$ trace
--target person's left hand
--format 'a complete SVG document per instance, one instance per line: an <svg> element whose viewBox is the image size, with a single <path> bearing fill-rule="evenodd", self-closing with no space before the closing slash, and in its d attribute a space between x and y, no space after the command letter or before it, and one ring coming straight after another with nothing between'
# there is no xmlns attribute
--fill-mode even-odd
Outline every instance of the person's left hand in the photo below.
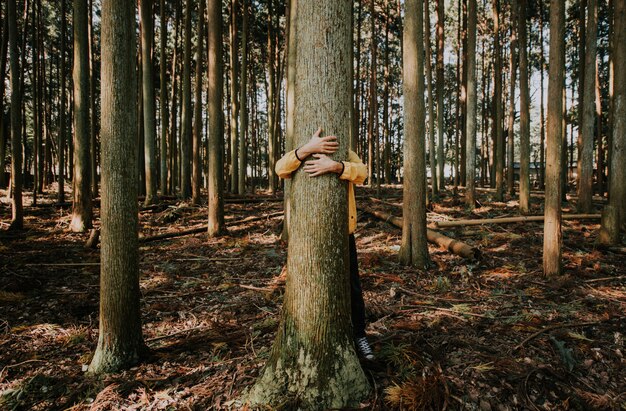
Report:
<svg viewBox="0 0 626 411"><path fill-rule="evenodd" d="M308 173L310 177L314 177L329 173L341 173L343 167L341 163L333 160L324 154L312 154L317 159L313 160L307 161L304 166L304 171Z"/></svg>

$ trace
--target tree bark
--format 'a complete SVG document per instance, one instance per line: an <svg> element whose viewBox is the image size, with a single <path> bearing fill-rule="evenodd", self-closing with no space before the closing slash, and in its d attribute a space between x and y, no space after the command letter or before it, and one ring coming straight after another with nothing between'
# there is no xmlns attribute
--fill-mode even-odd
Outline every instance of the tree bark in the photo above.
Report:
<svg viewBox="0 0 626 411"><path fill-rule="evenodd" d="M66 135L66 102L67 98L66 91L66 33L66 0L61 0L61 11L60 56L59 64L60 66L60 91L59 124L58 147L58 195L57 199L58 203L65 203L65 150L67 138Z"/></svg>
<svg viewBox="0 0 626 411"><path fill-rule="evenodd" d="M436 26L437 36L436 76L437 94L437 130L438 134L437 147L438 187L441 191L445 189L444 169L444 46L444 27L445 21L444 0L438 0L437 7L437 22Z"/></svg>
<svg viewBox="0 0 626 411"><path fill-rule="evenodd" d="M579 147L578 176L578 197L577 210L580 212L590 212L593 207L592 201L593 191L593 155L595 123L595 90L597 35L597 19L598 13L597 0L588 0L586 26L586 43L585 47L583 95L582 116L582 125L578 143Z"/></svg>
<svg viewBox="0 0 626 411"><path fill-rule="evenodd" d="M544 46L543 23L543 1L539 1L539 13L540 17L539 19L540 41L540 60L539 64L540 68L540 132L540 139L539 156L540 160L539 177L540 188L545 189L545 174L546 170L545 157L545 130L544 89L544 71L545 65Z"/></svg>
<svg viewBox="0 0 626 411"><path fill-rule="evenodd" d="M520 98L520 182L519 207L521 215L530 213L530 97L529 88L527 47L528 45L526 20L528 4L526 0L520 0L519 7L518 25L519 41Z"/></svg>
<svg viewBox="0 0 626 411"><path fill-rule="evenodd" d="M20 62L19 63L18 35L16 11L16 0L6 0L9 37L10 71L11 99L11 184L10 188L13 200L12 203L12 219L10 228L18 230L23 228L22 180L22 168L21 113Z"/></svg>
<svg viewBox="0 0 626 411"><path fill-rule="evenodd" d="M87 0L74 0L73 7L74 55L73 77L74 89L74 169L73 210L70 228L73 232L83 232L92 227L92 221L90 151L89 87L89 69L88 38L87 34L88 20Z"/></svg>
<svg viewBox="0 0 626 411"><path fill-rule="evenodd" d="M209 121L208 138L209 147L208 158L208 232L209 237L222 234L225 230L223 196L224 187L223 170L223 143L224 139L223 94L222 21L221 0L208 0L207 14L208 18L208 93L209 97L208 108Z"/></svg>
<svg viewBox="0 0 626 411"><path fill-rule="evenodd" d="M136 42L135 27L135 3L124 0L106 0L102 7L102 150L101 255L99 340L89 371L95 374L114 372L136 363L145 352L141 328L140 309L137 188L135 159L137 148L135 139L131 137L137 125L134 62Z"/></svg>
<svg viewBox="0 0 626 411"><path fill-rule="evenodd" d="M292 198L289 234L288 268L282 319L270 358L255 385L248 394L247 399L253 406L282 404L285 408L322 409L355 406L369 392L368 382L355 354L351 335L347 248L348 234L346 185L333 174L312 178L301 171L295 171L290 193ZM303 144L319 125L328 133L339 137L340 149L331 157L345 160L348 150L351 124L349 116L351 100L351 91L349 50L351 46L350 1L323 0L314 2L300 2L296 14L296 68L299 79L307 80L295 82L294 143ZM297 399L297 404L289 402L289 398Z"/></svg>
<svg viewBox="0 0 626 411"><path fill-rule="evenodd" d="M141 35L142 68L143 118L144 131L145 171L146 196L143 204L147 206L153 204L157 201L157 173L156 150L156 117L155 98L153 74L153 62L152 58L154 29L153 24L153 0L140 0L140 15L142 28Z"/></svg>
<svg viewBox="0 0 626 411"><path fill-rule="evenodd" d="M91 157L90 161L91 189L92 197L96 198L98 194L97 155L98 151L97 142L97 119L99 118L96 111L96 79L94 65L95 54L93 50L95 41L94 37L93 16L94 11L93 6L93 0L89 0L88 21L88 27L89 35L88 44L89 64L90 110L91 116L90 139L90 151Z"/></svg>
<svg viewBox="0 0 626 411"><path fill-rule="evenodd" d="M160 0L160 91L160 115L161 119L160 142L160 182L161 194L165 195L169 194L168 184L167 149L169 114L167 95L167 35L168 31L167 26L167 14L165 10L165 0ZM176 74L172 72L172 77Z"/></svg>
<svg viewBox="0 0 626 411"><path fill-rule="evenodd" d="M609 171L609 203L605 210L599 237L599 243L617 246L621 243L620 230L626 219L626 160L626 21L624 17L626 13L626 3L622 1L614 1L614 12L615 17L613 29L614 71L613 87L612 118L613 125L611 142Z"/></svg>
<svg viewBox="0 0 626 411"><path fill-rule="evenodd" d="M369 103L368 126L368 174L367 185L372 186L374 182L375 167L379 166L375 163L375 145L378 138L378 124L377 120L378 116L377 97L377 44L375 24L376 17L375 0L370 0L370 31L371 35L370 50L371 64L370 62Z"/></svg>
<svg viewBox="0 0 626 411"><path fill-rule="evenodd" d="M430 13L429 0L425 0L424 5L424 30L425 36L424 40L425 48L425 56L428 104L428 118L429 124L428 128L429 134L429 157L431 176L431 184L433 197L438 196L439 191L436 160L435 131L435 126L434 107L432 87L432 65L430 33Z"/></svg>
<svg viewBox="0 0 626 411"><path fill-rule="evenodd" d="M4 188L6 185L5 171L6 151L6 145L9 133L7 133L8 127L6 123L4 104L5 88L5 81L0 81L0 187ZM0 78L5 78L7 59L7 54L9 41L7 12L2 21L2 39L0 43Z"/></svg>
<svg viewBox="0 0 626 411"><path fill-rule="evenodd" d="M406 5L403 35L403 84L404 106L404 153L403 214L402 243L399 255L401 264L425 269L429 264L426 234L426 217L425 138L424 78L423 21L423 0L406 0Z"/></svg>
<svg viewBox="0 0 626 411"><path fill-rule="evenodd" d="M239 125L238 154L238 170L239 174L237 180L238 184L237 191L238 194L244 194L246 186L246 134L248 127L247 89L247 77L248 73L247 62L248 14L248 4L247 0L241 0L243 18L242 27L242 38L240 78L241 79L239 87L240 94Z"/></svg>
<svg viewBox="0 0 626 411"><path fill-rule="evenodd" d="M509 104L508 131L507 170L507 184L510 196L513 197L515 194L514 159L515 159L514 150L515 146L514 142L515 134L514 130L515 124L515 92L517 76L517 57L518 41L517 36L518 32L517 23L517 17L518 9L517 0L511 0L511 31L509 61L510 85Z"/></svg>
<svg viewBox="0 0 626 411"><path fill-rule="evenodd" d="M496 201L503 201L504 197L504 139L502 122L503 116L502 81L502 62L500 38L500 25L499 21L500 17L500 0L492 0L492 8L494 24L493 28L494 32L494 52L495 56L494 61L494 103L495 108L494 113L495 114L493 127L494 131L494 151L495 185L496 191L494 197Z"/></svg>
<svg viewBox="0 0 626 411"><path fill-rule="evenodd" d="M549 276L559 275L561 271L562 238L561 227L561 174L562 170L561 166L563 105L562 96L564 84L565 59L564 46L565 4L559 0L550 0L550 39L549 66L547 144L547 156L545 200L545 215L543 253L543 267L544 275Z"/></svg>
<svg viewBox="0 0 626 411"><path fill-rule="evenodd" d="M238 71L238 39L237 16L237 11L239 0L231 0L230 21L230 103L231 107L230 114L230 144L231 148L230 153L230 191L236 194L238 187L238 145L237 141L238 137L238 114L239 110ZM271 104L272 99L268 98L268 104ZM271 121L268 113L268 122Z"/></svg>
<svg viewBox="0 0 626 411"><path fill-rule="evenodd" d="M476 31L477 19L476 0L468 0L468 17L467 54L467 107L466 130L467 142L466 151L466 192L465 196L466 204L471 210L475 207L476 153L476 139L477 99L476 90L477 86L476 65Z"/></svg>
<svg viewBox="0 0 626 411"><path fill-rule="evenodd" d="M182 100L180 148L180 180L181 198L186 199L191 197L191 162L192 122L191 76L191 66L192 62L191 51L191 39L192 35L191 24L192 7L193 2L190 0L186 1L185 19L184 23L185 27L183 76L182 79Z"/></svg>
<svg viewBox="0 0 626 411"><path fill-rule="evenodd" d="M202 118L202 74L204 47L204 40L205 0L200 0L198 12L198 36L196 54L195 93L194 114L193 144L192 163L193 167L192 174L192 204L199 205L200 203L202 180L202 161L201 157L202 147L203 123Z"/></svg>

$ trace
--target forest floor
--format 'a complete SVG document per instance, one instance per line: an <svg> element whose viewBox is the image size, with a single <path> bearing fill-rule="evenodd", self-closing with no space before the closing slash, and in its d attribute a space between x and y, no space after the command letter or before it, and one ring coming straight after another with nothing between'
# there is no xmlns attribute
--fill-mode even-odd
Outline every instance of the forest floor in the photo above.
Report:
<svg viewBox="0 0 626 411"><path fill-rule="evenodd" d="M480 249L483 259L472 263L430 244L431 268L425 271L406 268L396 263L402 231L361 211L356 238L369 324L367 330L378 360L362 363L372 387L371 395L361 404L361 409L576 410L605 409L626 410L626 319L626 255L596 247L598 221L564 221L564 275L555 279L542 277L542 226L539 222L446 229L442 232ZM279 276L286 259L286 246L280 242L282 218L273 214L283 209L280 200L225 205L230 235L208 240L203 233L141 244L140 254L143 331L152 355L130 370L98 379L84 375L96 345L98 329L99 251L83 247L88 235L68 232L70 209L52 206L52 193L42 206L26 207L25 231L14 234L5 231L11 210L6 201L0 204L0 383L0 410L98 410L233 409L244 390L253 384L268 356L279 321L283 284ZM171 200L140 212L140 233L144 236L202 226L206 219L206 209ZM517 216L517 202L493 203L483 191L479 199L485 205L470 213L450 192L432 207L429 219ZM358 187L359 204L400 215L401 209L367 200L376 190ZM400 202L401 187L388 186L379 193L390 202ZM236 222L244 217L269 215L254 222ZM535 199L534 214L541 214L541 200Z"/></svg>

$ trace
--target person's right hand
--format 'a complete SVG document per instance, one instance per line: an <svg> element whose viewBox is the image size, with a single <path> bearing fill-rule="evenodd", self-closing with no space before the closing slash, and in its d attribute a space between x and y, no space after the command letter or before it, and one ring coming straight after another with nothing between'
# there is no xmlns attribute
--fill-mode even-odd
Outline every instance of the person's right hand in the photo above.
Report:
<svg viewBox="0 0 626 411"><path fill-rule="evenodd" d="M330 136L320 137L322 130L321 126L313 135L309 141L303 146L297 149L297 154L299 158L303 160L307 157L312 154L332 154L338 150L339 144L336 136Z"/></svg>

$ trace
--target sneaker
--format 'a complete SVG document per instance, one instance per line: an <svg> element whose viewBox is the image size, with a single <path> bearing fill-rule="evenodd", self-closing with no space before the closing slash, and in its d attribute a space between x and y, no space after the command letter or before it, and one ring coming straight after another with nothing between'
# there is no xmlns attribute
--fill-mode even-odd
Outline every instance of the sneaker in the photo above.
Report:
<svg viewBox="0 0 626 411"><path fill-rule="evenodd" d="M366 337L355 338L355 342L358 353L366 359L371 361L375 359L375 357Z"/></svg>

